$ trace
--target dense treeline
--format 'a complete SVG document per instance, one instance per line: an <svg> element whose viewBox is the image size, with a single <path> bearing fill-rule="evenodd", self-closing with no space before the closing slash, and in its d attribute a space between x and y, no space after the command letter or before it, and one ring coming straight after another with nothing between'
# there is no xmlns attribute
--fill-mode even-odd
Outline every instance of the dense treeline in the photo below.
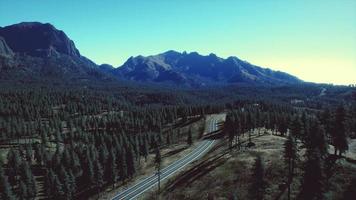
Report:
<svg viewBox="0 0 356 200"><path fill-rule="evenodd" d="M0 94L0 117L1 143L10 147L6 157L7 162L1 169L1 186L5 192L1 198L10 199L16 197L23 199L30 199L35 197L40 190L44 192L46 197L50 199L72 199L85 193L96 192L110 185L114 188L117 183L125 181L133 177L142 157L146 159L149 153L159 147L166 146L180 142L186 142L184 135L191 138L191 133L184 133L173 127L178 123L184 123L193 117L201 117L209 113L222 112L223 106L207 106L199 105L185 106L161 105L137 106L119 96L111 95L107 93L83 90L73 91L55 91L37 90L35 91L4 92ZM35 177L44 176L44 188L38 188Z"/></svg>
<svg viewBox="0 0 356 200"><path fill-rule="evenodd" d="M193 139L191 130L183 133L176 124L183 124L192 118L220 112L226 109L233 110L227 117L225 128L230 140L230 149L235 142L237 148L241 148L239 136L246 133L250 136L252 130L263 127L286 136L290 132L307 146L315 146L315 144L308 144L310 133L316 130L325 133L325 141L337 147L335 152L341 155L347 149L346 136L355 137L355 106L349 105L335 109L335 97L330 95L324 102L311 97L320 94L320 88L311 85L307 91L304 86L271 88L257 87L246 87L198 90L194 91L180 90L173 91L168 88L154 89L150 88L114 87L97 87L92 86L80 88L54 88L42 87L17 88L5 87L0 89L0 141L5 153L0 165L0 187L2 199L32 199L41 194L48 199L74 199L96 193L106 187L115 187L120 183L124 183L134 176L142 159L146 160L149 153L157 152L162 147L181 142L192 144ZM293 108L289 101L296 98L305 100L303 107ZM313 109L321 107L330 107L329 111L318 112ZM254 145L250 137L249 145ZM322 137L316 134L315 138Z"/></svg>

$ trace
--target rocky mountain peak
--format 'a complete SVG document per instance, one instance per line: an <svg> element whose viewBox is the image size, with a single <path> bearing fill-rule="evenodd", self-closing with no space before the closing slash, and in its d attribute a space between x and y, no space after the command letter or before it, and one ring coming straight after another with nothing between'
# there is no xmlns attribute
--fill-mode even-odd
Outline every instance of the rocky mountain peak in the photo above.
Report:
<svg viewBox="0 0 356 200"><path fill-rule="evenodd" d="M12 25L0 28L0 36L3 37L9 47L16 53L24 54L32 56L41 57L46 57L51 56L57 54L63 54L74 57L80 57L80 53L76 48L73 41L68 38L66 34L62 31L57 29L52 25L48 23L32 22L24 22Z"/></svg>

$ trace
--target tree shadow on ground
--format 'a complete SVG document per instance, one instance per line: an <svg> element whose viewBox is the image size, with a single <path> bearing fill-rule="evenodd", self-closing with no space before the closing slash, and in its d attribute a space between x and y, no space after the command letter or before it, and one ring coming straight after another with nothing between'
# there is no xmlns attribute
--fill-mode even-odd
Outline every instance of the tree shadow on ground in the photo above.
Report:
<svg viewBox="0 0 356 200"><path fill-rule="evenodd" d="M229 158L225 157L225 155L229 152L225 151L220 154L217 154L207 158L201 161L194 166L190 169L182 174L176 179L172 182L167 184L167 188L166 191L170 192L174 190L179 187L189 186L191 184L196 180L205 175L211 171L225 163Z"/></svg>
<svg viewBox="0 0 356 200"><path fill-rule="evenodd" d="M184 127L192 124L199 121L200 119L201 121L201 117L193 117L195 118L191 118L186 121L180 120L178 123L174 124L173 128Z"/></svg>
<svg viewBox="0 0 356 200"><path fill-rule="evenodd" d="M180 147L182 148L175 149L168 152L163 155L162 158L170 157L171 156L177 154L186 149L188 148L186 147Z"/></svg>

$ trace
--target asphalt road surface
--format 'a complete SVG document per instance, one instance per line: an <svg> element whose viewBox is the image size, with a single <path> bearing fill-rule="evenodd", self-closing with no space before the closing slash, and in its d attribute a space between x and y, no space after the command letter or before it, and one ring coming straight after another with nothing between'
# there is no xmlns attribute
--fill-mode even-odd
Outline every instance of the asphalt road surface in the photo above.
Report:
<svg viewBox="0 0 356 200"><path fill-rule="evenodd" d="M177 172L182 169L190 163L198 159L206 153L214 144L215 140L204 140L199 142L199 144L196 149L195 149L184 157L177 160L168 166L161 170L161 182L166 179L170 177ZM158 178L156 173L139 181L136 184L124 190L119 192L117 195L112 198L112 200L130 200L135 199L148 190L155 186L158 186ZM209 124L208 132L212 132L217 131L218 127L216 119L212 119Z"/></svg>

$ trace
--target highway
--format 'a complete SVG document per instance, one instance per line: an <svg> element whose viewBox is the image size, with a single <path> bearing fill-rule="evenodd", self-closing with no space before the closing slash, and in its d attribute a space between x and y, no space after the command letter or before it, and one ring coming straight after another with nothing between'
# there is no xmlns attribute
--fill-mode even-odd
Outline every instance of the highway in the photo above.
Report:
<svg viewBox="0 0 356 200"><path fill-rule="evenodd" d="M215 141L213 140L204 140L199 142L199 145L191 152L184 157L177 160L172 163L168 166L161 170L161 182L170 177L183 168L192 162L200 158L214 145ZM145 192L153 187L158 185L158 178L156 172L152 175L147 177L140 180L132 186L119 192L117 195L112 198L112 200L130 200L135 199ZM218 127L216 119L212 119L209 124L208 128L208 132L212 132L217 131Z"/></svg>

